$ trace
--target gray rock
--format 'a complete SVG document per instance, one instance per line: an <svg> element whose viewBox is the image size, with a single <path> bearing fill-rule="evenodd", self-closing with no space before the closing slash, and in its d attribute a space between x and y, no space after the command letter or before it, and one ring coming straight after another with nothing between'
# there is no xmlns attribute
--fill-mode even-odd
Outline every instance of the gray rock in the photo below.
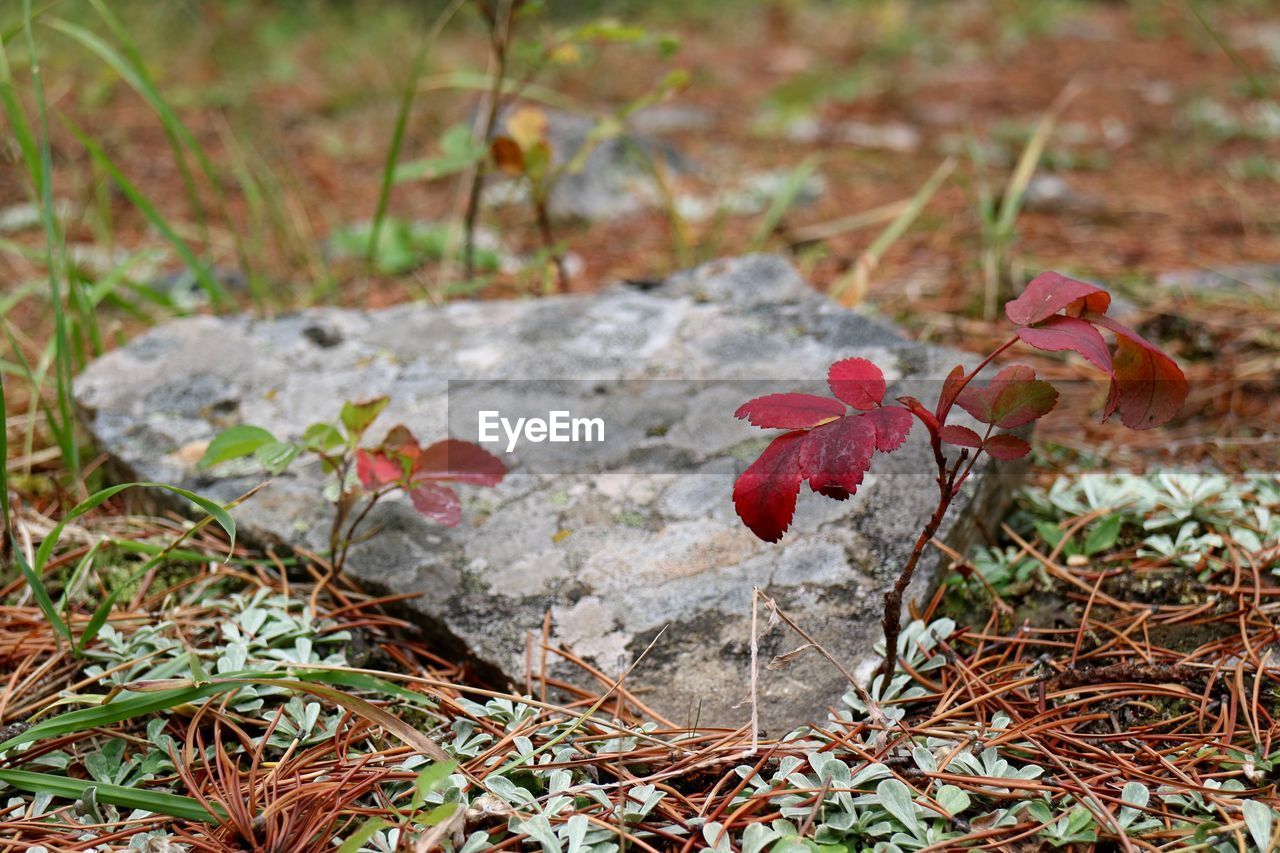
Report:
<svg viewBox="0 0 1280 853"><path fill-rule="evenodd" d="M655 204L659 200L651 169L645 162L645 158L657 159L676 172L690 171L691 166L674 146L651 137L633 128L625 135L597 142L579 171L565 171L552 190L549 205L551 216L596 221L616 219L631 215ZM547 119L546 136L555 166L570 162L587 142L596 122L590 117L549 109L542 109ZM527 198L527 189L523 181L508 180L494 183L485 193L487 203L499 205L521 203ZM498 128L503 128L505 119L500 117Z"/></svg>
<svg viewBox="0 0 1280 853"><path fill-rule="evenodd" d="M408 305L372 313L320 308L266 322L243 317L182 319L157 328L90 365L76 388L84 417L120 475L176 484L228 501L262 480L250 467L231 462L207 473L193 466L209 440L230 423L253 423L294 438L313 420L333 418L342 400L388 392L393 400L372 434L403 421L427 442L451 432L468 440L469 394L497 394L510 405L560 405L603 413L608 441L557 454L547 444L517 447L508 479L494 489L464 489L464 522L451 530L425 523L406 502L381 503L370 519L378 534L352 551L349 573L370 592L422 593L403 606L443 654L469 653L490 672L523 682L527 645L551 613L553 642L567 644L609 676L616 676L661 634L627 683L636 694L675 721L737 726L747 722L751 587L759 585L852 670L871 670L881 597L934 503L927 445L918 429L903 450L878 462L857 496L840 504L803 491L795 522L781 544L761 543L736 519L730 496L734 478L770 437L731 417L735 406L762 392L821 385L833 360L860 354L882 365L895 393L934 394L958 354L908 342L886 325L848 311L810 289L790 266L776 257L755 256L705 265L644 291L620 285L599 294L507 302L458 302L435 308ZM299 463L236 511L243 537L324 550L328 512L319 468ZM813 653L761 675L761 719L774 734L823 715L847 687L833 667ZM1006 503L1015 474L980 469L943 536L964 548L979 514L991 526ZM778 629L762 640L762 663L800 643ZM917 599L929 593L940 563L932 554L911 589Z"/></svg>
<svg viewBox="0 0 1280 853"><path fill-rule="evenodd" d="M1178 270L1161 273L1157 278L1157 284L1166 289L1211 296L1224 294L1251 295L1275 300L1280 294L1280 264L1266 264L1260 263L1209 269Z"/></svg>
<svg viewBox="0 0 1280 853"><path fill-rule="evenodd" d="M918 149L921 143L921 135L918 129L911 125L901 122L892 122L879 124L857 121L847 121L837 128L838 138L857 147L883 150L901 153L909 153Z"/></svg>
<svg viewBox="0 0 1280 853"><path fill-rule="evenodd" d="M42 208L34 202L23 202L0 209L0 234L11 234L40 228L42 224ZM55 199L53 207L54 218L59 221L63 221L73 216L74 208L69 201L62 199Z"/></svg>
<svg viewBox="0 0 1280 853"><path fill-rule="evenodd" d="M1106 210L1105 201L1078 191L1062 176L1050 173L1042 173L1036 175L1028 182L1024 197L1024 205L1027 210L1054 213L1069 213L1085 215L1096 215Z"/></svg>

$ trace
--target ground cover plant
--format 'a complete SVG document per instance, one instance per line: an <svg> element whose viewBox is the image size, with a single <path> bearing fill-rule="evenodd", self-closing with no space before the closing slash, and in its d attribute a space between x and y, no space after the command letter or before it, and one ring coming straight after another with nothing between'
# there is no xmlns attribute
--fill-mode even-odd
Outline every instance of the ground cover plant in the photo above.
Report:
<svg viewBox="0 0 1280 853"><path fill-rule="evenodd" d="M1270 850L1278 847L1276 610L1280 499L1275 477L1280 199L1274 11L1266 2L940 4L903 0L587 3L379 4L18 0L0 5L0 384L3 388L0 572L0 849L9 850L859 850ZM1110 314L1176 359L1190 381L1180 416L1124 439L1067 395L1104 357L1092 344L1079 360L1028 347L1020 360L1063 394L1052 417L1040 419L1018 508L962 554L930 541L952 564L940 589L906 618L890 677L852 684L828 715L786 733L717 729L666 720L548 636L533 637L523 683L492 684L397 618L397 598L354 589L334 566L361 531L348 523L325 554L286 553L237 541L227 509L194 492L168 494L188 512L163 513L109 473L73 410L76 372L151 323L196 313L247 310L265 316L316 303L375 307L410 299L519 296L628 279L642 286L693 262L750 250L785 251L816 286L901 323L913 336L985 356L1008 340L1005 323L984 320L1040 269L1111 283ZM561 110L591 119L601 140L642 127L693 165L685 172L649 157L653 207L616 222L552 221L549 237L535 208L569 172L540 174L544 119ZM402 440L378 447L343 436L338 498L414 487ZM530 203L477 211L473 276L461 275L462 228L473 175L490 188L505 167ZM241 431L265 469L299 451L287 441ZM521 8L501 72L488 19ZM947 454L1023 446L979 429ZM827 417L902 419L882 397ZM790 650L793 629L780 617L760 639ZM496 102L527 120L477 128ZM572 684L542 659L581 670ZM1042 342L1072 330L1039 325Z"/></svg>

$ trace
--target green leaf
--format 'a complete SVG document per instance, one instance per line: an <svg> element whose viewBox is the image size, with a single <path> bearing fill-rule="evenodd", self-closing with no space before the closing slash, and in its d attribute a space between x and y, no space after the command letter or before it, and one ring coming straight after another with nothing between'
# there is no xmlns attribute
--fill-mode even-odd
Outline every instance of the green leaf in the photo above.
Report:
<svg viewBox="0 0 1280 853"><path fill-rule="evenodd" d="M460 804L456 802L449 802L437 806L425 815L417 819L421 824L429 827L436 826L446 821L454 815L458 809Z"/></svg>
<svg viewBox="0 0 1280 853"><path fill-rule="evenodd" d="M918 833L921 827L913 801L910 788L899 780L892 778L882 781L877 787L877 794L886 810L914 835Z"/></svg>
<svg viewBox="0 0 1280 853"><path fill-rule="evenodd" d="M358 853L365 845L378 831L391 825L388 821L381 818L373 817L368 820L357 830L349 836L338 848L338 853Z"/></svg>
<svg viewBox="0 0 1280 853"><path fill-rule="evenodd" d="M1084 543L1084 550L1087 555L1091 555L1106 551L1116 544L1123 519L1120 514L1113 514L1106 517L1092 527Z"/></svg>
<svg viewBox="0 0 1280 853"><path fill-rule="evenodd" d="M1064 535L1064 531L1055 523L1045 520L1039 520L1033 523L1038 534L1050 548L1057 548Z"/></svg>
<svg viewBox="0 0 1280 853"><path fill-rule="evenodd" d="M389 403L389 397L384 395L361 401L344 403L341 412L341 421L347 431L349 439L356 443L363 434Z"/></svg>
<svg viewBox="0 0 1280 853"><path fill-rule="evenodd" d="M960 814L968 809L970 804L970 798L964 790L952 785L943 785L938 791L935 798L939 805L943 807L947 812L954 816Z"/></svg>
<svg viewBox="0 0 1280 853"><path fill-rule="evenodd" d="M223 462L252 455L260 448L271 443L279 443L272 433L263 428L246 424L241 424L224 430L213 439L197 464L197 468L204 469Z"/></svg>
<svg viewBox="0 0 1280 853"><path fill-rule="evenodd" d="M485 147L475 142L469 125L457 124L446 130L439 140L440 156L421 159L402 164L395 169L394 182L402 182L423 180L430 181L464 171L482 160L487 152Z"/></svg>
<svg viewBox="0 0 1280 853"><path fill-rule="evenodd" d="M420 772L415 781L415 794L411 800L410 809L414 811L420 808L426 797L443 785L458 766L456 761L433 763Z"/></svg>
<svg viewBox="0 0 1280 853"><path fill-rule="evenodd" d="M97 800L119 806L208 823L218 822L219 818L212 814L196 799L168 793L101 783L92 780L76 779L58 775L8 769L2 769L0 773L0 781L21 790L73 800L81 798L87 788L95 788Z"/></svg>
<svg viewBox="0 0 1280 853"><path fill-rule="evenodd" d="M300 447L290 442L272 441L257 448L254 453L255 458L270 475L275 476L280 474L287 469L300 452Z"/></svg>
<svg viewBox="0 0 1280 853"><path fill-rule="evenodd" d="M307 427L302 436L302 444L304 448L312 452L331 453L341 448L346 443L341 433L332 423L317 422Z"/></svg>
<svg viewBox="0 0 1280 853"><path fill-rule="evenodd" d="M1131 781L1126 784L1123 789L1121 795L1122 802L1132 805L1140 809L1145 807L1149 801L1150 794L1147 788L1141 782Z"/></svg>
<svg viewBox="0 0 1280 853"><path fill-rule="evenodd" d="M1260 850L1269 850L1273 849L1271 842L1273 831L1273 812L1269 807L1262 803L1252 800L1244 800L1242 804L1242 811L1246 825L1254 842Z"/></svg>

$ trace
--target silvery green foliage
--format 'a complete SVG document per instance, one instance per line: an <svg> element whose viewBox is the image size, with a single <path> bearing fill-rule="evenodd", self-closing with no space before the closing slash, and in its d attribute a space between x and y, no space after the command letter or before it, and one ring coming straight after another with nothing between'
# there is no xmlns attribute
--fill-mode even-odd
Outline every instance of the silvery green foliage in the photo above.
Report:
<svg viewBox="0 0 1280 853"><path fill-rule="evenodd" d="M943 618L927 625L916 619L901 631L898 641L899 659L916 672L924 673L935 670L945 664L946 658L935 650L939 641L949 636L955 629L955 621ZM926 691L904 672L899 671L886 683L883 676L876 675L867 693L877 707L877 712L894 721L901 719L905 713L905 703L925 695ZM842 696L842 702L861 718L871 712L859 691L851 691ZM839 718L846 723L854 718L854 714L844 709ZM875 647L880 654L884 654L884 646L882 642Z"/></svg>
<svg viewBox="0 0 1280 853"><path fill-rule="evenodd" d="M224 676L249 671L275 671L299 665L345 665L343 649L351 634L344 631L324 631L325 625L317 622L306 603L261 588L253 593L237 594L200 603L217 611L222 619L207 622L220 625L217 633L186 638L192 649L182 642L173 623L167 621L142 627L127 635L105 624L99 635L101 646L86 651L86 656L98 662L85 669L88 676L102 676L103 685L122 686L134 681L194 677L191 655L196 655L200 665L208 674ZM285 695L283 687L246 685L236 692L230 706L242 713L261 710L265 697Z"/></svg>
<svg viewBox="0 0 1280 853"><path fill-rule="evenodd" d="M1178 471L1137 475L1131 474L1091 473L1059 478L1048 490L1028 490L1022 502L1033 515L1058 520L1101 509L1120 515L1140 532L1139 555L1167 558L1186 566L1194 566L1203 558L1220 558L1228 536L1247 551L1257 551L1280 539L1280 483L1273 472L1259 472L1238 479L1221 474Z"/></svg>

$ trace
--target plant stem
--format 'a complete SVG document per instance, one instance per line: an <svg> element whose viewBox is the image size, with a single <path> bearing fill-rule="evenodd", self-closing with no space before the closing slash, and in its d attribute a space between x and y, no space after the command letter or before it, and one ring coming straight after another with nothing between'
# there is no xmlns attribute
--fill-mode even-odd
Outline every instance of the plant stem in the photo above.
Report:
<svg viewBox="0 0 1280 853"><path fill-rule="evenodd" d="M494 62L494 73L488 99L482 136L483 142L487 145L493 134L501 104L502 87L506 72L507 59L514 4L507 0L498 14L492 19L490 34L491 50ZM475 276L475 233L481 198L486 176L486 161L482 159L473 169L463 227L464 278L469 281Z"/></svg>
<svg viewBox="0 0 1280 853"><path fill-rule="evenodd" d="M533 203L537 225L544 248L552 260L556 269L557 285L559 293L567 293L569 288L568 276L563 257L556 247L548 210L547 198L535 197Z"/></svg>
<svg viewBox="0 0 1280 853"><path fill-rule="evenodd" d="M939 502L933 514L914 544L910 555L893 587L885 593L882 621L885 643L885 658L877 672L887 680L891 678L897 666L898 646L901 624L902 599L925 549L936 533L945 517L959 486L968 476L981 454L981 448L970 459L968 450L963 450L949 471L940 434L931 431L931 447L938 470ZM964 376L960 384L952 393L951 400L999 355L1021 340L1015 335L993 351L971 371ZM939 413L939 420L945 424L950 405Z"/></svg>
<svg viewBox="0 0 1280 853"><path fill-rule="evenodd" d="M334 555L334 572L341 572L344 567L350 549L354 540L355 532L377 503L388 491L379 491L374 493L368 498L365 506L360 513L356 516L348 527L341 544L341 555Z"/></svg>
<svg viewBox="0 0 1280 853"><path fill-rule="evenodd" d="M940 498L937 508L917 539L909 557L893 587L885 593L882 623L885 641L885 658L878 672L884 676L886 682L892 677L897 665L898 652L897 648L901 627L901 617L902 599L924 550L941 525L953 497L950 480L954 479L954 470L951 478L940 477Z"/></svg>

